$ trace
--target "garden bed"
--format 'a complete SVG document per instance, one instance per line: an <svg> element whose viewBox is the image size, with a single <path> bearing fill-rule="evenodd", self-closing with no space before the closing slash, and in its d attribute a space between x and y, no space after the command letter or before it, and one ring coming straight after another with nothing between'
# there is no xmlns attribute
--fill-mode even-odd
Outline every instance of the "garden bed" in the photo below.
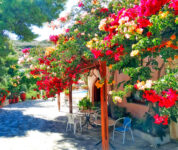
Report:
<svg viewBox="0 0 178 150"><path fill-rule="evenodd" d="M165 134L167 135L163 137L163 139L162 141L160 137L151 135L147 133L141 131L137 129L134 130L134 135L136 135L142 139L148 142L156 147L159 145L162 145L170 142L170 138L169 134Z"/></svg>

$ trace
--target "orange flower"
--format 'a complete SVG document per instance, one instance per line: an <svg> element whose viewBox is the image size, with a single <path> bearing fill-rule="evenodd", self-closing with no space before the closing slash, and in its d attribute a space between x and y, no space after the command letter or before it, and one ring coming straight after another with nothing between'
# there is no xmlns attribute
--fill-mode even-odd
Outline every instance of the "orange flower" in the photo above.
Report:
<svg viewBox="0 0 178 150"><path fill-rule="evenodd" d="M110 71L112 68L112 64L110 64L109 67Z"/></svg>
<svg viewBox="0 0 178 150"><path fill-rule="evenodd" d="M104 83L100 83L100 80L98 80L95 84L96 87L99 88L103 87Z"/></svg>
<svg viewBox="0 0 178 150"><path fill-rule="evenodd" d="M172 45L172 41L167 41L166 43L166 47L170 47Z"/></svg>
<svg viewBox="0 0 178 150"><path fill-rule="evenodd" d="M171 40L175 40L176 39L176 35L172 35L170 38Z"/></svg>
<svg viewBox="0 0 178 150"><path fill-rule="evenodd" d="M137 28L136 31L138 34L142 34L143 33L143 29L141 28Z"/></svg>

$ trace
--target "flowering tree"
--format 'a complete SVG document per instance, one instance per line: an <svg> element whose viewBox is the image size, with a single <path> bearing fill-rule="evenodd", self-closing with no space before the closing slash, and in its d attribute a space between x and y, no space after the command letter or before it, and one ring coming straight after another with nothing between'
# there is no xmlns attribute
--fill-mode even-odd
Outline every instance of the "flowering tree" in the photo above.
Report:
<svg viewBox="0 0 178 150"><path fill-rule="evenodd" d="M169 113L174 109L177 108L177 86L167 86L160 91L156 90L156 86L159 86L160 80L154 83L151 80L151 74L152 70L159 70L157 57L161 57L166 63L168 58L174 59L176 56L177 43L176 42L177 32L176 28L177 24L177 1L173 0L141 0L139 3L132 0L126 1L112 1L108 3L105 1L101 2L98 0L83 0L78 3L77 14L59 19L61 23L66 21L68 18L72 18L73 24L68 28L64 30L65 32L59 35L50 36L50 40L55 44L55 47L40 51L30 51L30 54L38 58L33 60L36 64L30 73L34 76L38 76L40 80L37 83L39 89L43 89L47 92L47 97L54 96L54 94L62 92L64 89L77 82L83 70L81 69L89 64L99 60L106 61L111 72L117 70L126 74L130 77L130 80L119 83L118 88L123 82L125 87L124 91L113 92L113 97L115 101L122 101L123 96L127 94L129 91L140 90L144 100L153 103L157 106L155 117L155 123L160 124L167 125L168 121L168 117L172 119L173 113ZM95 83L98 88L103 86L102 80ZM115 84L112 76L108 83L111 84ZM166 112L165 114L166 110L171 110Z"/></svg>

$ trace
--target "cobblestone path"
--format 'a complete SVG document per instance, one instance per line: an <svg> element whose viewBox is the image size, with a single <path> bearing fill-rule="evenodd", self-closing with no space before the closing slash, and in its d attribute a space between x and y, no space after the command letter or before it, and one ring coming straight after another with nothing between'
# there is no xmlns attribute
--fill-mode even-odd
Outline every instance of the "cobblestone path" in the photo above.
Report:
<svg viewBox="0 0 178 150"><path fill-rule="evenodd" d="M101 150L101 145L95 146L96 142L100 139L100 128L89 130L85 129L82 133L78 132L75 136L72 131L65 132L67 117L66 119L66 114L68 111L67 102L66 104L64 100L64 96L61 96L62 101L61 108L61 112L58 112L56 99L55 101L50 100L44 101L45 100L27 101L23 102L9 105L1 109L0 110L0 150L97 150ZM118 136L116 140L113 144L116 146L116 150L155 150L149 144L142 140L135 136L135 142L133 143L129 138L130 136L127 137L126 145L122 145L122 136ZM171 150L178 150L175 148L175 144L159 149L162 150L167 150L171 148ZM74 101L74 112L75 110L77 101ZM77 92L75 96L74 94L74 98L79 96Z"/></svg>

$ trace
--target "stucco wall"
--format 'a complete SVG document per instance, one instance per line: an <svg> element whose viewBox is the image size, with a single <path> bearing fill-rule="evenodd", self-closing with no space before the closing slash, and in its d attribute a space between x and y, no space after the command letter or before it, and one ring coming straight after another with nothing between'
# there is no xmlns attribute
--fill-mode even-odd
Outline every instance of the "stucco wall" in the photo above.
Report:
<svg viewBox="0 0 178 150"><path fill-rule="evenodd" d="M139 118L143 117L144 113L148 111L148 107L146 105L131 103L127 103L127 102L124 98L123 102L118 104L121 107L125 107L129 113L130 111L132 115ZM94 102L94 84L99 76L98 75L95 68L95 70L93 71L91 71L90 76L88 78L89 96L91 101ZM129 77L126 75L122 73L119 74L117 70L114 75L114 79L116 84L115 83L114 90L123 90L123 84L118 88L117 89L117 84L122 81L124 80L125 81L129 80ZM159 63L159 67L163 66L162 67L161 71L157 71L152 69L152 80L157 80L160 76L164 75L164 64L163 60L159 57L157 59ZM107 67L107 79L109 79L110 75L108 70L110 70ZM107 90L110 91L111 89L111 87L109 86L107 86ZM147 59L145 59L144 61L146 64ZM110 101L112 100L111 98Z"/></svg>

